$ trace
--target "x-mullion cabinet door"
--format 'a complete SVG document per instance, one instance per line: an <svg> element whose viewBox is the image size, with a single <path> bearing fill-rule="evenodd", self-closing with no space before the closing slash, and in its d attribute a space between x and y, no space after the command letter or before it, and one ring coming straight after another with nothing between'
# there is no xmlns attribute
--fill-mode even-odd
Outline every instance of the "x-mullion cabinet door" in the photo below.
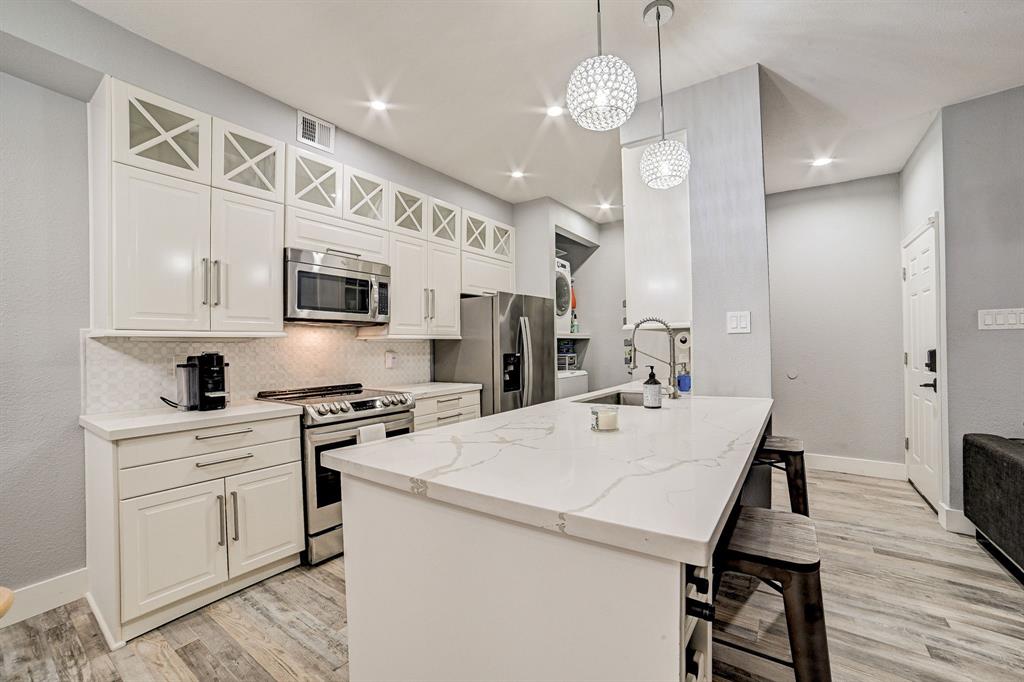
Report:
<svg viewBox="0 0 1024 682"><path fill-rule="evenodd" d="M422 193L391 183L390 188L390 199L388 211L389 218L388 225L390 230L397 233L427 239L429 226L428 221L428 197Z"/></svg>
<svg viewBox="0 0 1024 682"><path fill-rule="evenodd" d="M343 213L343 166L333 159L309 152L292 145L287 146L286 197L286 205L297 207L340 218Z"/></svg>
<svg viewBox="0 0 1024 682"><path fill-rule="evenodd" d="M461 245L461 209L457 206L435 198L429 198L428 217L429 239L434 242L454 247L458 249Z"/></svg>
<svg viewBox="0 0 1024 682"><path fill-rule="evenodd" d="M285 144L275 139L235 125L221 119L213 118L212 183L214 187L280 203L284 202L285 176Z"/></svg>
<svg viewBox="0 0 1024 682"><path fill-rule="evenodd" d="M348 220L362 224L383 229L387 227L388 184L385 179L350 167L345 165L344 172L344 208L343 217Z"/></svg>
<svg viewBox="0 0 1024 682"><path fill-rule="evenodd" d="M490 220L480 215L464 210L462 214L462 249L490 256L492 224Z"/></svg>
<svg viewBox="0 0 1024 682"><path fill-rule="evenodd" d="M113 80L112 89L114 161L199 183L209 185L211 177L210 145L212 120L211 116L118 80Z"/></svg>
<svg viewBox="0 0 1024 682"><path fill-rule="evenodd" d="M492 224L491 241L491 255L502 260L510 262L514 260L515 250L515 228L496 222Z"/></svg>

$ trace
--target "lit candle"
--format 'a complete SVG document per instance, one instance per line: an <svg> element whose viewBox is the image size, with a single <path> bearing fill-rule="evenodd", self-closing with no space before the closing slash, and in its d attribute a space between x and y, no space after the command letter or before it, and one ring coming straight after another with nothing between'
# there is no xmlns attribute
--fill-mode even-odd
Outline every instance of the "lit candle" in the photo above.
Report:
<svg viewBox="0 0 1024 682"><path fill-rule="evenodd" d="M618 409L613 406L596 406L591 408L591 429L597 431L611 431L618 430Z"/></svg>

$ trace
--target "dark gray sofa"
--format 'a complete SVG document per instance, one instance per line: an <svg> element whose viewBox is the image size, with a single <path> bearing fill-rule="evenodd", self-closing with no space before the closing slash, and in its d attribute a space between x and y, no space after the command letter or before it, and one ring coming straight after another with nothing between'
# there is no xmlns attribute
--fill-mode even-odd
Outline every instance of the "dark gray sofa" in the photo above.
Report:
<svg viewBox="0 0 1024 682"><path fill-rule="evenodd" d="M975 525L979 533L979 540L985 546L985 539L1013 562L1018 570L1014 572L1020 578L1020 572L1024 567L1024 440L1003 438L998 436L982 434L966 434L964 438L964 509L966 517Z"/></svg>

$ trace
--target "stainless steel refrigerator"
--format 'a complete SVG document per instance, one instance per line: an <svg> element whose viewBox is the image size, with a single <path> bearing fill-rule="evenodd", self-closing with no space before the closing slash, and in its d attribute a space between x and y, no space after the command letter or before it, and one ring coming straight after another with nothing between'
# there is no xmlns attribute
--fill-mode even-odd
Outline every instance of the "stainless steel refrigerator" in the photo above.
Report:
<svg viewBox="0 0 1024 682"><path fill-rule="evenodd" d="M483 384L480 413L484 416L553 400L555 396L555 344L553 299L505 293L499 293L493 296L465 298L461 300L461 340L434 340L433 367L434 380L442 382L471 382Z"/></svg>

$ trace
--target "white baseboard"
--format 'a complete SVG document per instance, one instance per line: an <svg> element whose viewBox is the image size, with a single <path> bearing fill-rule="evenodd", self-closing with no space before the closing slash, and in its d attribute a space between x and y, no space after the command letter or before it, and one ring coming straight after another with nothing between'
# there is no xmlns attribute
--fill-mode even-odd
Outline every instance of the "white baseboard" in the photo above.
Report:
<svg viewBox="0 0 1024 682"><path fill-rule="evenodd" d="M940 507L938 511L938 518L941 526L948 531L960 534L974 536L976 528L966 517L963 510L955 509L949 507L944 503L940 503Z"/></svg>
<svg viewBox="0 0 1024 682"><path fill-rule="evenodd" d="M838 472L892 480L907 480L906 466L904 462L888 462L813 453L805 453L805 462L808 469Z"/></svg>
<svg viewBox="0 0 1024 682"><path fill-rule="evenodd" d="M88 585L88 571L84 567L62 575L14 590L14 602L11 609L0 621L0 628L13 624L76 600L85 595Z"/></svg>

